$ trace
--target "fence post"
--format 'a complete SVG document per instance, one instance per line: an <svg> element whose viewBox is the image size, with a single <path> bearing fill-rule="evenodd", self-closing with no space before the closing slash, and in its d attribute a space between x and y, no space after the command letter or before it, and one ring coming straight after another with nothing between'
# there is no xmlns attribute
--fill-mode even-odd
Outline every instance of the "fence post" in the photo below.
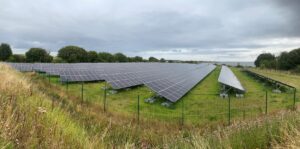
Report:
<svg viewBox="0 0 300 149"><path fill-rule="evenodd" d="M294 98L293 105L295 111L296 109L296 87L294 90Z"/></svg>
<svg viewBox="0 0 300 149"><path fill-rule="evenodd" d="M138 94L138 100L137 113L137 117L138 123L139 125L140 117L140 98Z"/></svg>
<svg viewBox="0 0 300 149"><path fill-rule="evenodd" d="M68 78L66 82L66 88L68 94Z"/></svg>
<svg viewBox="0 0 300 149"><path fill-rule="evenodd" d="M83 85L84 83L82 81L81 88L81 101L83 104Z"/></svg>
<svg viewBox="0 0 300 149"><path fill-rule="evenodd" d="M182 100L182 122L181 120L182 123L181 124L183 128L184 122L184 100Z"/></svg>
<svg viewBox="0 0 300 149"><path fill-rule="evenodd" d="M228 125L232 124L231 123L231 101L229 93L228 95Z"/></svg>
<svg viewBox="0 0 300 149"><path fill-rule="evenodd" d="M48 80L50 84L50 74L48 74Z"/></svg>
<svg viewBox="0 0 300 149"><path fill-rule="evenodd" d="M54 99L50 100L52 101L51 107L53 112L54 106Z"/></svg>
<svg viewBox="0 0 300 149"><path fill-rule="evenodd" d="M265 106L265 114L267 114L268 110L268 91L266 91L265 96L265 103L266 101Z"/></svg>
<svg viewBox="0 0 300 149"><path fill-rule="evenodd" d="M106 91L107 85L105 81L105 83L104 96L103 104L104 108L104 112L106 112Z"/></svg>

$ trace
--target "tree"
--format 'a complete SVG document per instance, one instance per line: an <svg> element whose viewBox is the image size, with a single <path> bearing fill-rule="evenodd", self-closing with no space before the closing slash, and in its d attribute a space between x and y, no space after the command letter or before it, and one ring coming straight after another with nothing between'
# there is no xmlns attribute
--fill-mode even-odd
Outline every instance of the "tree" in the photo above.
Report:
<svg viewBox="0 0 300 149"><path fill-rule="evenodd" d="M290 60L290 56L288 52L282 52L278 58L278 65L279 69L286 70L287 70L291 69L291 65L290 62L291 64Z"/></svg>
<svg viewBox="0 0 300 149"><path fill-rule="evenodd" d="M47 53L45 49L39 48L31 48L30 50L25 53L26 57L26 61L29 62L51 62L53 59L52 55L51 57L49 53Z"/></svg>
<svg viewBox="0 0 300 149"><path fill-rule="evenodd" d="M54 57L52 62L55 63L65 63L65 62L62 58L58 57Z"/></svg>
<svg viewBox="0 0 300 149"><path fill-rule="evenodd" d="M289 52L289 59L290 65L290 69L294 69L295 68L299 65L300 65L300 48L298 49L296 49Z"/></svg>
<svg viewBox="0 0 300 149"><path fill-rule="evenodd" d="M149 57L149 62L159 62L159 60L157 58L153 57Z"/></svg>
<svg viewBox="0 0 300 149"><path fill-rule="evenodd" d="M8 60L11 55L12 57L12 51L9 44L3 43L0 45L0 61L4 61Z"/></svg>
<svg viewBox="0 0 300 149"><path fill-rule="evenodd" d="M87 62L87 59L88 55L85 49L81 48L82 47L72 46L68 46L61 48L58 52L58 57L62 58L65 61L69 63L83 62Z"/></svg>
<svg viewBox="0 0 300 149"><path fill-rule="evenodd" d="M260 62L260 67L262 68L275 69L276 67L276 60L264 60Z"/></svg>
<svg viewBox="0 0 300 149"><path fill-rule="evenodd" d="M133 56L133 61L136 62L143 62L143 58L139 56L135 56L134 58Z"/></svg>
<svg viewBox="0 0 300 149"><path fill-rule="evenodd" d="M13 55L9 57L8 61L11 62L26 62L26 58L25 55L19 54L13 54Z"/></svg>
<svg viewBox="0 0 300 149"><path fill-rule="evenodd" d="M98 62L114 62L115 60L114 61L114 56L112 54L105 52L99 52L98 55Z"/></svg>
<svg viewBox="0 0 300 149"><path fill-rule="evenodd" d="M96 51L88 51L87 54L87 58L88 62L97 62L98 60L98 55Z"/></svg>
<svg viewBox="0 0 300 149"><path fill-rule="evenodd" d="M125 54L120 53L116 53L115 55L114 53L114 58L116 61L117 62L128 62L128 60L127 56L123 55Z"/></svg>
<svg viewBox="0 0 300 149"><path fill-rule="evenodd" d="M262 53L264 54L260 54L255 61L255 63L256 67L260 67L262 61L271 61L276 60L275 56L270 53Z"/></svg>
<svg viewBox="0 0 300 149"><path fill-rule="evenodd" d="M166 62L166 61L163 57L162 59L161 57L160 62Z"/></svg>

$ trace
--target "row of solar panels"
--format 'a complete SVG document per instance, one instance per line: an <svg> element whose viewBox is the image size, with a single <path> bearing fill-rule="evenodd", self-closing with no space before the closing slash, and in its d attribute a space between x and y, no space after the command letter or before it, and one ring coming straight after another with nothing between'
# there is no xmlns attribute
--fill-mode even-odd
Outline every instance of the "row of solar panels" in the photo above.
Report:
<svg viewBox="0 0 300 149"><path fill-rule="evenodd" d="M55 75L60 76L60 80L63 82L78 82L99 81L104 80L111 84L112 88L116 89L120 89L144 84L158 94L173 102L176 102L198 83L205 78L208 74L214 70L216 66L211 64L199 64L153 63L86 63L64 64L42 63L36 63L32 64L24 63L7 63L19 71L35 71L44 72L49 75Z"/></svg>
<svg viewBox="0 0 300 149"><path fill-rule="evenodd" d="M231 69L226 66L222 66L222 67L218 80L221 84L228 86L242 92L245 92L245 89L244 88L238 79L231 70Z"/></svg>

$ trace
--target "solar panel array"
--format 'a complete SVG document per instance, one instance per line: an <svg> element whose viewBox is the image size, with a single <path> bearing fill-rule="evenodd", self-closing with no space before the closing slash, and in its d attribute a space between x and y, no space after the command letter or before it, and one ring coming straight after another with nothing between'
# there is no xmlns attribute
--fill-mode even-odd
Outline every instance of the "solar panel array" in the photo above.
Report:
<svg viewBox="0 0 300 149"><path fill-rule="evenodd" d="M217 67L211 64L190 64L168 63L77 63L69 64L63 63L59 64L47 63L36 63L32 64L22 63L8 63L13 67L21 71L33 71L44 72L49 75L54 75L59 76L62 82L79 82L100 81L104 80L111 84L112 88L117 89L121 89L144 84L158 94L173 102L176 102L198 83Z"/></svg>
<svg viewBox="0 0 300 149"><path fill-rule="evenodd" d="M243 87L238 79L235 75L231 70L231 69L226 66L222 66L221 72L219 76L218 81L223 84L234 88L243 92L245 92L245 91L244 87Z"/></svg>

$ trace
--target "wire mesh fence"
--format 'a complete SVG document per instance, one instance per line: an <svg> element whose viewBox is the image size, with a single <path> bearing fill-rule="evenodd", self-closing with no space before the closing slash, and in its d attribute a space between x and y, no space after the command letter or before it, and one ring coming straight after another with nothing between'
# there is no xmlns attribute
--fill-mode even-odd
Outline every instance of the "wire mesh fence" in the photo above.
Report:
<svg viewBox="0 0 300 149"><path fill-rule="evenodd" d="M249 119L253 119L254 118L283 110L291 110L300 104L300 94L293 90L289 90L279 93L272 90L253 92L248 92L242 97L232 93L227 97L220 97L220 94L213 93L199 94L189 93L177 102L171 104L162 98L158 97L152 102L146 100L156 95L143 87L137 87L130 89L120 90L116 91L109 88L105 82L83 83L67 83L61 84L54 78L50 78L50 82L51 82L65 90L69 97L75 97L83 103L90 103L95 104L105 112L112 112L125 115L137 121L136 123L153 125L157 124L168 125L173 125L175 124L179 126L189 125L193 126L198 125L204 125L216 123L219 124L229 124L234 121Z"/></svg>

